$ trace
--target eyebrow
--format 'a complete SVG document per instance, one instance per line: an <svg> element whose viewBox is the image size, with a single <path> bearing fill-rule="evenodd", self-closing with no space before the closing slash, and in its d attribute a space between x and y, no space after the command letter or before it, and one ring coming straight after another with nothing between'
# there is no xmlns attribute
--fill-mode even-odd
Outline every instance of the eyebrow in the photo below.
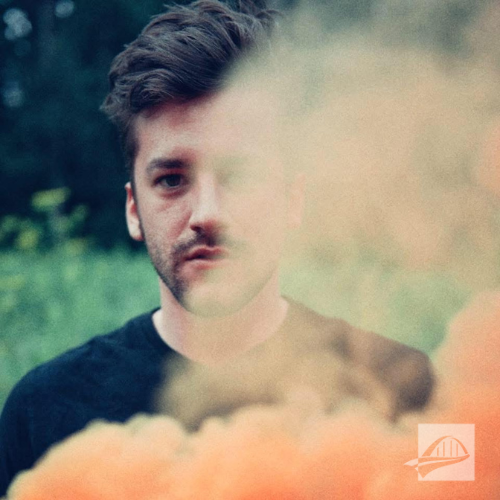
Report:
<svg viewBox="0 0 500 500"><path fill-rule="evenodd" d="M185 160L181 159L156 158L149 162L146 168L146 174L152 174L157 170L180 169L184 169L189 167L189 163Z"/></svg>

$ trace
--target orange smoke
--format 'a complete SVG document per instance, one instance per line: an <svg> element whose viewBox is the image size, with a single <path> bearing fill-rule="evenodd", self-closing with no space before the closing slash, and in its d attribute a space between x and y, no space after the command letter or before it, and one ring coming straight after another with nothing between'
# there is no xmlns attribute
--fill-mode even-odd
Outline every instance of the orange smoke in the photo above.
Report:
<svg viewBox="0 0 500 500"><path fill-rule="evenodd" d="M498 391L500 380L500 372L497 367L497 354L500 348L500 292L480 294L464 311L459 314L451 324L448 337L436 356L436 364L441 382L436 399L435 409L427 414L418 417L418 423L454 423L475 424L475 481L471 482L440 481L416 483L415 471L408 471L397 468L392 469L374 496L369 500L384 500L392 497L404 500L424 500L435 498L454 500L492 499L497 497L500 490L500 439L499 435L500 399Z"/></svg>
<svg viewBox="0 0 500 500"><path fill-rule="evenodd" d="M237 412L228 420L208 419L197 433L189 434L168 417L137 417L125 425L97 423L53 449L33 470L21 475L10 488L8 500L116 500L205 499L230 500L269 499L292 500L346 498L354 500L428 500L436 498L454 500L481 500L495 498L500 490L500 397L498 392L500 373L497 368L497 354L500 350L500 292L481 295L452 323L447 341L437 354L437 369L441 380L432 409L425 414L411 416L397 427L391 427L360 404L333 414L325 414L317 395L302 389L282 405L248 407ZM404 463L417 456L417 423L474 423L476 428L476 480L469 482L418 482L416 471L403 467Z"/></svg>
<svg viewBox="0 0 500 500"><path fill-rule="evenodd" d="M490 133L485 145L481 160L478 164L474 173L478 184L496 196L500 198L500 126L497 124L493 131Z"/></svg>

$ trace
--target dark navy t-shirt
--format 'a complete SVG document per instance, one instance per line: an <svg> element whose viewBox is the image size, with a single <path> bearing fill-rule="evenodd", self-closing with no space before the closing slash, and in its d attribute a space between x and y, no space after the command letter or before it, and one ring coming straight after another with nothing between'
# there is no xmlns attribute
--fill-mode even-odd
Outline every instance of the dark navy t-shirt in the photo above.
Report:
<svg viewBox="0 0 500 500"><path fill-rule="evenodd" d="M82 345L31 371L15 387L7 401L0 419L0 497L4 495L10 483L18 472L30 468L52 445L81 430L90 422L97 419L124 423L138 413L155 413L158 391L165 382L174 383L174 371L180 374L194 365L164 344L151 320L154 311L131 320L123 327L109 334L97 337ZM228 391L220 401L221 408L212 408L209 402L198 417L202 420L225 409L229 413L243 404L269 403L271 395L279 401L281 384L290 375L296 384L295 373L306 375L305 382L321 391L327 390L325 401L335 402L352 396L370 400L376 405L383 402L383 414L393 420L403 413L423 408L430 397L433 385L433 372L427 356L414 349L376 334L357 329L339 319L324 317L297 303L289 301L291 306L281 328L266 342L235 360L234 373L247 373L245 366L257 370L263 366L273 377L257 391L240 400L240 391ZM163 401L173 418L182 401ZM281 351L294 352L290 364L283 368ZM217 380L211 368L204 367L204 373L208 380ZM191 398L182 393L183 404L190 404ZM270 370L268 363L271 358L277 364ZM228 384L222 369L222 387ZM239 380L242 391L247 385L246 380ZM310 359L316 360L314 366L309 363ZM373 389L379 391L371 398Z"/></svg>
<svg viewBox="0 0 500 500"><path fill-rule="evenodd" d="M133 319L121 328L106 335L96 337L87 343L69 351L28 373L16 386L7 400L0 419L0 497L4 496L11 481L19 471L30 468L51 446L83 428L91 421L97 419L120 422L126 421L138 413L154 413L156 391L162 382L166 358L179 356L162 341L155 329L151 312Z"/></svg>

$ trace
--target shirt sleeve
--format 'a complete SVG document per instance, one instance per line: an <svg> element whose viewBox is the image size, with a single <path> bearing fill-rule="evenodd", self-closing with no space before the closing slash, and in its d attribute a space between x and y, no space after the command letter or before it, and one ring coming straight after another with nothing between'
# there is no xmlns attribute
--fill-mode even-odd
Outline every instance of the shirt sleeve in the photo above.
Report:
<svg viewBox="0 0 500 500"><path fill-rule="evenodd" d="M2 411L0 418L0 498L4 497L12 481L19 472L31 468L34 462L34 456L31 443L30 434L30 426L29 407L30 399L26 384L21 381L13 390L9 396Z"/></svg>

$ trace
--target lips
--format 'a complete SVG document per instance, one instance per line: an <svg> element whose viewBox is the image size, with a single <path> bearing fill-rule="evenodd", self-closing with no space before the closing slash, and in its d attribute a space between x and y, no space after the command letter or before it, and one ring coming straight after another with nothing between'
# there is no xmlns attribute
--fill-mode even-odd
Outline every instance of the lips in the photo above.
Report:
<svg viewBox="0 0 500 500"><path fill-rule="evenodd" d="M197 246L189 251L186 255L184 261L193 261L200 260L213 261L222 259L228 256L228 251L221 247Z"/></svg>

